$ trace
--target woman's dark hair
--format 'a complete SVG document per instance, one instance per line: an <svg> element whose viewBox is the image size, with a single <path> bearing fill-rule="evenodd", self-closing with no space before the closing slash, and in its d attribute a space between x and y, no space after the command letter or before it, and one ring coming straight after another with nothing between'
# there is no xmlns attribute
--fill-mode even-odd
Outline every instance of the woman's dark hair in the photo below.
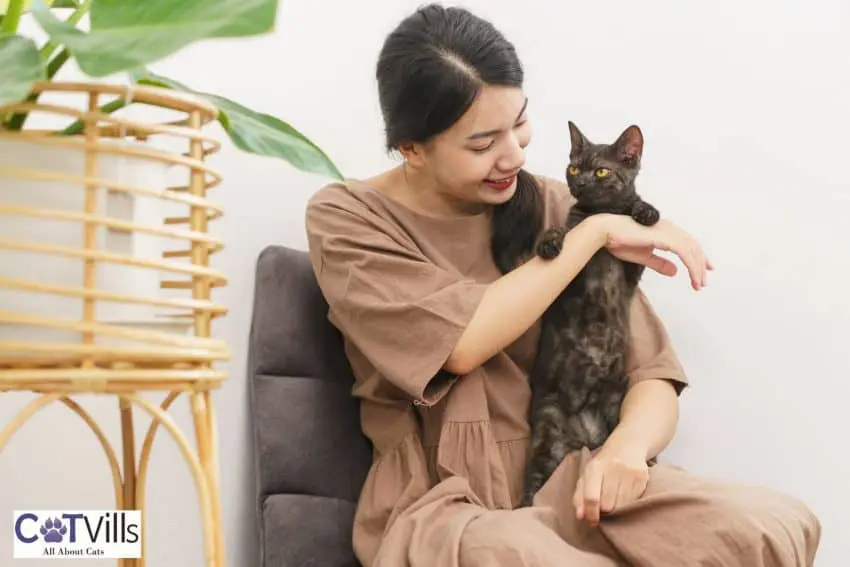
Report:
<svg viewBox="0 0 850 567"><path fill-rule="evenodd" d="M423 143L452 126L470 107L485 85L522 87L524 72L514 47L492 24L462 8L432 4L420 8L401 22L388 36L380 53L376 72L381 110L384 117L387 149L394 149L406 142ZM516 193L507 203L497 206L494 211L493 251L496 263L503 272L509 271L532 249L542 222L542 210L540 190L533 176L524 170L519 173Z"/></svg>

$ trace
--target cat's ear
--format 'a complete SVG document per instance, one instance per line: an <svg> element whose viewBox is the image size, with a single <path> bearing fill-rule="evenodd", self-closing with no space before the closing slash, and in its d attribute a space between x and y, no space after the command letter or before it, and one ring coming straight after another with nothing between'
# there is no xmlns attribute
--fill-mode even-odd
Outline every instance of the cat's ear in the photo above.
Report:
<svg viewBox="0 0 850 567"><path fill-rule="evenodd" d="M616 159L626 165L632 166L638 163L642 155L644 140L642 133L639 127L635 125L631 125L624 131L612 146L616 154Z"/></svg>
<svg viewBox="0 0 850 567"><path fill-rule="evenodd" d="M570 158L572 159L582 154L584 150L590 143L573 122L569 120L568 124L570 133L571 145Z"/></svg>

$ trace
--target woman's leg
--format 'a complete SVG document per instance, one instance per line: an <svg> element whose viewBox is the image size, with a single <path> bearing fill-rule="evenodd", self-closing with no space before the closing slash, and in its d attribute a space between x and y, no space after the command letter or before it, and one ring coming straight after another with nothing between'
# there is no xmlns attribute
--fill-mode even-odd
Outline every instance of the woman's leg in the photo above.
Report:
<svg viewBox="0 0 850 567"><path fill-rule="evenodd" d="M651 468L647 489L640 499L608 515L603 515L599 527L595 529L576 519L572 498L578 478L591 455L586 451L568 455L535 499L536 506L555 508L558 512L558 534L574 548L590 549L603 553L607 545L631 567L659 567L669 565L712 567L812 567L821 535L820 523L810 509L797 499L768 489L728 483L697 476L672 465L661 463Z"/></svg>
<svg viewBox="0 0 850 567"><path fill-rule="evenodd" d="M557 533L555 512L548 508L524 508L515 510L494 511L483 514L467 526L460 547L460 567L620 567L624 564L602 555L580 550L570 545Z"/></svg>
<svg viewBox="0 0 850 567"><path fill-rule="evenodd" d="M605 555L579 549L569 544L558 533L557 512L550 507L528 508L513 510L489 510L468 498L468 484L460 478L451 478L436 486L396 518L384 539L372 567L623 567L624 564Z"/></svg>
<svg viewBox="0 0 850 567"><path fill-rule="evenodd" d="M820 522L808 507L797 499L768 489L728 483L696 476L676 467L662 463L652 468L647 490L641 499L603 519L599 530L625 558L636 567L664 565L675 557L677 564L732 567L812 567L821 535Z"/></svg>

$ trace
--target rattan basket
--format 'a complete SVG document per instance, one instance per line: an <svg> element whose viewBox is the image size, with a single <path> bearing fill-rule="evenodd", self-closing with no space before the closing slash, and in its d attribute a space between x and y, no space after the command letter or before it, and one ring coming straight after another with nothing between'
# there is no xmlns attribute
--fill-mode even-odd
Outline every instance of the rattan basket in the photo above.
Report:
<svg viewBox="0 0 850 567"><path fill-rule="evenodd" d="M177 441L196 483L205 538L206 565L219 567L224 564L218 480L217 446L211 392L226 376L213 365L230 357L227 343L211 337L211 323L227 311L211 299L214 288L227 284L225 275L210 267L210 258L222 248L222 242L209 234L209 223L222 215L222 209L206 198L208 190L220 183L222 177L205 164L206 157L220 148L203 128L217 116L217 109L201 99L164 89L103 84L43 82L35 86L41 100L0 107L0 113L27 112L83 121L79 135L57 135L50 130L0 131L0 392L25 391L40 394L0 431L0 450L31 416L56 401L66 404L86 421L103 446L113 472L116 509L144 509L145 477L155 435L160 425ZM79 393L113 395L120 401L123 467L96 421L72 398ZM166 411L182 392L189 396L194 420L195 444L179 429ZM169 115L164 120L138 120L100 111L106 103L120 101ZM151 415L151 425L140 451L135 452L132 413L134 406ZM159 406L139 394L161 390L164 399ZM77 100L73 103L46 102L51 93ZM144 565L144 558L118 560L122 565ZM15 147L19 157L1 160Z"/></svg>

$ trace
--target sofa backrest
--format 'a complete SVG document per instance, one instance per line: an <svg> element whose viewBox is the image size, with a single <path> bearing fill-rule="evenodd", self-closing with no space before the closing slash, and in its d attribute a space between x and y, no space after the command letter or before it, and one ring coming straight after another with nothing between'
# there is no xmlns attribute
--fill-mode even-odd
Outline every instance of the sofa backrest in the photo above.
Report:
<svg viewBox="0 0 850 567"><path fill-rule="evenodd" d="M248 349L258 506L265 555L307 558L321 556L322 550L310 550L309 546L321 545L322 537L304 538L304 522L322 521L317 515L339 514L340 509L347 510L348 519L326 518L350 540L350 517L371 462L371 446L360 430L358 402L351 395L351 387L354 381L339 332L328 321L326 303L319 289L306 252L279 246L270 246L262 251L257 262L251 330ZM298 513L302 518L268 518L269 499L286 494L292 514ZM286 547L273 553L270 548L272 536ZM263 567L278 567L273 562L263 562Z"/></svg>

